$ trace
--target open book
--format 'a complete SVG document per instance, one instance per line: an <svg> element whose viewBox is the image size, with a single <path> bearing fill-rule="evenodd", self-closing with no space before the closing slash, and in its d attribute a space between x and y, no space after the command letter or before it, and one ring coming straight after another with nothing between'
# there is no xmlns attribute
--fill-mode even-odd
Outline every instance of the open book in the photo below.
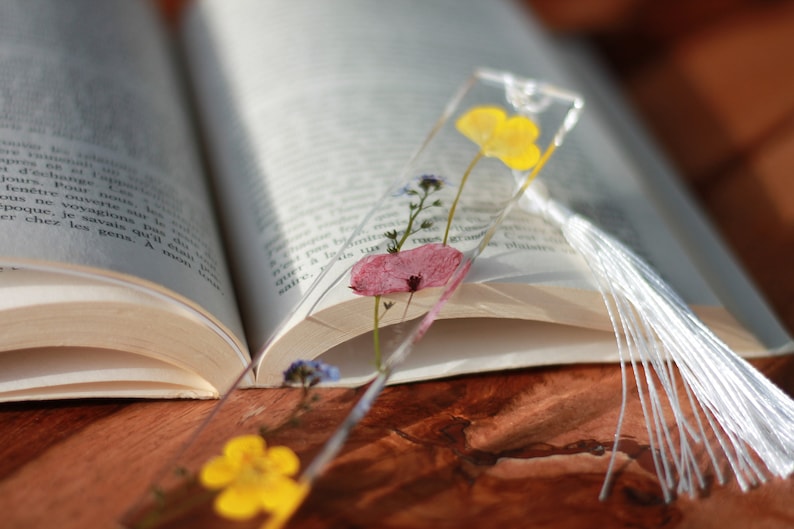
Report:
<svg viewBox="0 0 794 529"><path fill-rule="evenodd" d="M728 343L745 355L786 348L789 338L656 157L588 58L547 36L524 14L508 3L452 0L405 2L210 0L191 5L173 43L146 2L121 0L56 2L1 0L0 11L0 400L84 397L214 397L227 390L298 302L312 281L422 142L454 90L476 67L487 66L557 83L585 93L589 107L565 146L564 161L545 182L560 200L584 213L646 257ZM509 217L443 315L393 381L406 381L527 365L615 360L614 337L586 268L548 224L518 210ZM319 357L340 366L345 384L360 382L373 370L366 332L342 345L302 335L299 321L286 348L276 344L262 354L246 385L280 385L283 371L295 358ZM505 275L504 255L525 263L519 273ZM340 314L354 306L342 300Z"/></svg>

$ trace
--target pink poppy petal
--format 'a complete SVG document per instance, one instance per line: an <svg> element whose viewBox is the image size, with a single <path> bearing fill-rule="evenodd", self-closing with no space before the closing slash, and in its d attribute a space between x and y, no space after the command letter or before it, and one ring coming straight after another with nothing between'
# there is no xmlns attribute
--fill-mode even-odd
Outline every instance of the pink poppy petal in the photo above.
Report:
<svg viewBox="0 0 794 529"><path fill-rule="evenodd" d="M380 295L397 292L414 292L424 288L444 285L462 260L462 253L453 247L437 243L431 243L409 250L388 254L379 254L367 256L358 261L351 270L351 288L356 294L368 296Z"/></svg>

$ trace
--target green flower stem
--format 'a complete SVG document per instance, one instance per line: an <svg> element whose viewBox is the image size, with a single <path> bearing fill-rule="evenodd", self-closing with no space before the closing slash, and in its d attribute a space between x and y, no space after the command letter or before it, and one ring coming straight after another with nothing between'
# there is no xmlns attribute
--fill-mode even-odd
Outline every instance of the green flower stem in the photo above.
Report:
<svg viewBox="0 0 794 529"><path fill-rule="evenodd" d="M409 309L415 292L410 292L409 297L407 301L400 321L403 322L405 321L407 314L407 313Z"/></svg>
<svg viewBox="0 0 794 529"><path fill-rule="evenodd" d="M523 194L529 187L536 178L544 166L556 149L556 145L552 142L541 156L538 162L527 176L517 192L519 194ZM479 243L478 252L482 252L490 241L496 230L510 209L508 208L502 211L497 219L492 222L492 226L485 234Z"/></svg>
<svg viewBox="0 0 794 529"><path fill-rule="evenodd" d="M551 142L541 156L539 160L520 188L520 192L523 194L529 187L531 183L532 183L555 151L557 146L555 142Z"/></svg>
<svg viewBox="0 0 794 529"><path fill-rule="evenodd" d="M268 429L264 427L260 428L259 432L262 437L266 437L266 434L269 435L285 426L300 426L300 417L305 413L311 411L312 403L316 401L318 397L317 393L312 392L312 386L301 386L302 393L301 400L296 404L286 421L285 421L273 429Z"/></svg>
<svg viewBox="0 0 794 529"><path fill-rule="evenodd" d="M443 244L446 245L455 211L465 185L474 167L484 155L483 151L481 149L470 163L463 176L456 195L449 212L448 219L443 240Z"/></svg>
<svg viewBox="0 0 794 529"><path fill-rule="evenodd" d="M204 490L197 492L191 490L189 494L174 505L170 505L162 509L155 510L148 513L140 520L130 527L134 529L153 529L167 525L206 503L217 495L219 491L211 490Z"/></svg>
<svg viewBox="0 0 794 529"><path fill-rule="evenodd" d="M421 212L425 210L424 203L430 194L431 193L425 188L417 206L409 216L409 220L405 231L399 242L395 245L396 251L400 251L407 238L416 231L412 231L414 222Z"/></svg>
<svg viewBox="0 0 794 529"><path fill-rule="evenodd" d="M374 298L375 302L374 311L373 340L375 365L378 371L380 371L382 367L382 360L380 343L379 332L379 310L381 295L376 295Z"/></svg>
<svg viewBox="0 0 794 529"><path fill-rule="evenodd" d="M425 190L425 195L421 198L417 206L409 216L409 220L405 231L403 235L395 247L398 252L407 239L412 233L413 224L415 220L419 214L423 209L422 207L427 196L427 192Z"/></svg>

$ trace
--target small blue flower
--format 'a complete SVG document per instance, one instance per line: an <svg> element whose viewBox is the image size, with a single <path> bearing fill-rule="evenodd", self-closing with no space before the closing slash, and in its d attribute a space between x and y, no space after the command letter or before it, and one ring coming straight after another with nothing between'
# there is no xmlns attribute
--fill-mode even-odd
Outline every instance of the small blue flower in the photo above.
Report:
<svg viewBox="0 0 794 529"><path fill-rule="evenodd" d="M339 369L335 366L330 365L321 361L315 361L299 360L292 363L287 370L284 371L284 383L291 385L300 385L307 389L321 382L330 381L337 381L340 377Z"/></svg>
<svg viewBox="0 0 794 529"><path fill-rule="evenodd" d="M426 191L430 191L431 190L436 191L440 189L446 182L443 177L429 174L425 174L418 178L418 184L420 188Z"/></svg>
<svg viewBox="0 0 794 529"><path fill-rule="evenodd" d="M393 196L403 196L407 195L416 196L422 194L414 188L414 184L426 195L439 190L446 184L446 179L443 177L430 174L424 174L415 178L415 184L410 183L406 184L401 188L395 192Z"/></svg>

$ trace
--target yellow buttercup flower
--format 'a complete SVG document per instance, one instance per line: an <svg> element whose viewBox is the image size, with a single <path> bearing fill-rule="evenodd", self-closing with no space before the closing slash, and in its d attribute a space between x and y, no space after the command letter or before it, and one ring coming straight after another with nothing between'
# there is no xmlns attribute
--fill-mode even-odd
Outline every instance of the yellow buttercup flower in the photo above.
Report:
<svg viewBox="0 0 794 529"><path fill-rule="evenodd" d="M540 149L534 143L539 135L539 130L535 123L525 116L517 115L509 117L503 108L496 106L478 106L470 109L454 123L460 133L480 147L479 151L474 157L463 174L456 196L451 205L442 244L447 245L450 229L462 191L472 171L482 157L490 157L499 159L510 169L525 171L537 165L541 157Z"/></svg>
<svg viewBox="0 0 794 529"><path fill-rule="evenodd" d="M277 515L282 514L285 509L291 512L295 509L307 492L304 486L296 482L294 478L300 467L299 459L290 448L282 446L267 448L264 439L257 435L243 435L229 440L224 447L223 454L212 459L203 466L199 475L199 481L205 487L212 490L222 489L215 499L214 507L216 512L223 517L236 520L245 520L264 512Z"/></svg>
<svg viewBox="0 0 794 529"><path fill-rule="evenodd" d="M534 143L539 134L538 127L527 117L518 115L509 117L502 108L490 106L479 106L471 109L456 121L456 129L480 147L483 156L498 158L510 168L518 170L528 170L536 164L540 157L540 150Z"/></svg>
<svg viewBox="0 0 794 529"><path fill-rule="evenodd" d="M493 137L494 133L499 126L506 121L507 117L505 110L503 108L494 106L481 106L472 108L460 117L455 123L457 130L481 148Z"/></svg>

